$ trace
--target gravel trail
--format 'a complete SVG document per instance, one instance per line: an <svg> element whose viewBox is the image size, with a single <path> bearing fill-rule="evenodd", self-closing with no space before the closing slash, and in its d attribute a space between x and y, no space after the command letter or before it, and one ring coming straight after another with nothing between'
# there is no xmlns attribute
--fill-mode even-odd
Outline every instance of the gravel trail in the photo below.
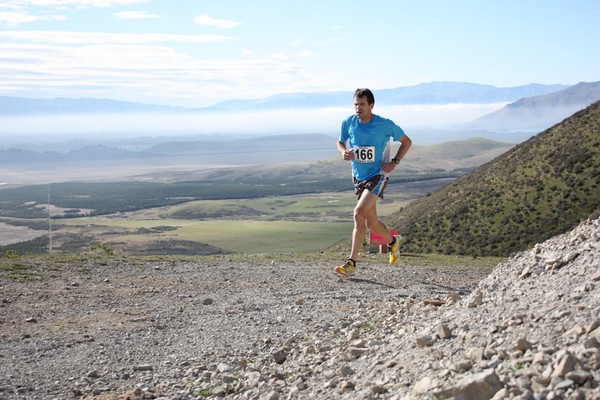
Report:
<svg viewBox="0 0 600 400"><path fill-rule="evenodd" d="M385 263L385 255L372 255L362 258L355 278L343 280L333 275L331 261L295 258L288 255L200 257L192 260L91 257L82 261L65 261L60 267L37 258L13 260L44 277L33 281L4 278L0 279L0 399L192 399L215 398L250 399L404 399L419 398L488 399L492 398L555 399L560 398L599 399L600 340L600 222L585 221L577 229L518 254L492 269L449 265L444 267L424 266L414 257L406 257L394 269Z"/></svg>

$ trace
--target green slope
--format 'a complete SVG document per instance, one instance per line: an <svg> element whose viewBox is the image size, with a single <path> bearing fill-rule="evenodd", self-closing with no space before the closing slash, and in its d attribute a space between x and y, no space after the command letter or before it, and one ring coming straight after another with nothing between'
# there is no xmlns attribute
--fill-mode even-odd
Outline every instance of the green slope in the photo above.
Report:
<svg viewBox="0 0 600 400"><path fill-rule="evenodd" d="M600 102L597 102L496 158L427 197L412 203L403 209L389 216L386 221L388 226L398 228L404 238L403 250L413 252L433 252L451 254L505 256L513 252L522 250L574 227L578 222L600 208Z"/></svg>

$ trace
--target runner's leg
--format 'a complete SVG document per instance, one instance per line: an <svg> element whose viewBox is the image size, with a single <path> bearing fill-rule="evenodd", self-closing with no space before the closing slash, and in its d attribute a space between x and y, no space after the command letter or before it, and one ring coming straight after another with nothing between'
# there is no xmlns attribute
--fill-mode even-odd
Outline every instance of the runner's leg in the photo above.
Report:
<svg viewBox="0 0 600 400"><path fill-rule="evenodd" d="M391 243L394 239L393 235L389 231L384 223L378 219L376 208L376 202L370 211L369 214L366 218L366 223L368 228L372 231L386 239L386 243Z"/></svg>
<svg viewBox="0 0 600 400"><path fill-rule="evenodd" d="M367 225L369 224L373 224L373 219L377 222L376 205L378 197L368 190L364 190L354 210L354 227L352 237L352 246L350 258L356 261L366 235ZM387 241L389 235L391 241L391 236L383 224L381 223L385 232L383 235ZM376 233L380 234L379 232L375 231ZM379 227L376 228L381 230Z"/></svg>

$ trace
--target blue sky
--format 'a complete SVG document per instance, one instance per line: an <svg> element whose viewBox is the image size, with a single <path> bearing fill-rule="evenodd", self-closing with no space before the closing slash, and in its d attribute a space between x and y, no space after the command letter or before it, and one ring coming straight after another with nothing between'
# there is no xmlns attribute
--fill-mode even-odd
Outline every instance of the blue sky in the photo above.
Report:
<svg viewBox="0 0 600 400"><path fill-rule="evenodd" d="M287 1L281 0L238 0L3 0L0 4L0 95L40 98L68 97L75 98L89 97L162 104L202 107L230 99L258 98L284 92L351 91L358 87L391 88L433 81L461 81L505 87L531 83L570 84L600 80L600 1L590 0L453 0L386 1L322 0Z"/></svg>

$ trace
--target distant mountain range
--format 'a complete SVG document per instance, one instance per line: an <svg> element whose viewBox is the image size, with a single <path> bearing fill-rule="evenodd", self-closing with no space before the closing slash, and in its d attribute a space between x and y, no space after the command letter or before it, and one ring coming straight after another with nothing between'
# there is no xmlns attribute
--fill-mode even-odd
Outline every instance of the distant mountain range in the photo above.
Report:
<svg viewBox="0 0 600 400"><path fill-rule="evenodd" d="M411 105L478 104L511 103L501 109L455 128L465 131L518 131L543 130L600 99L600 82L582 82L571 86L534 84L505 88L462 82L433 82L391 89L375 90L376 104L380 106ZM210 107L200 108L173 107L168 106L117 101L108 99L35 99L0 96L0 116L42 115L47 116L82 114L117 114L147 113L168 115L209 113L254 112L290 109L347 108L351 101L353 91L339 91L335 92L299 93L279 94L260 99L223 101Z"/></svg>
<svg viewBox="0 0 600 400"><path fill-rule="evenodd" d="M63 98L45 99L36 99L4 96L0 96L0 115L25 115L40 114L44 115L79 114L134 113L167 112L173 112L185 110L184 108L158 105L144 104L103 99L84 98L78 99Z"/></svg>
<svg viewBox="0 0 600 400"><path fill-rule="evenodd" d="M260 99L224 101L205 108L174 107L150 104L143 104L103 99L70 99L66 98L40 99L0 96L0 115L55 114L141 113L161 113L233 111L253 111L279 109L304 108L349 107L353 91L338 91L336 92L294 93L279 94ZM505 88L462 82L430 82L412 86L375 90L376 104L381 105L432 104L465 103L479 104L509 102L525 97L542 95L556 92L569 87L564 85L548 85L534 84Z"/></svg>
<svg viewBox="0 0 600 400"><path fill-rule="evenodd" d="M399 229L404 238L403 251L412 252L504 256L523 250L558 234L568 231L595 212L600 212L600 185L598 179L600 175L600 100L554 126L518 145L491 161L428 196L418 200L386 218L386 225Z"/></svg>
<svg viewBox="0 0 600 400"><path fill-rule="evenodd" d="M466 103L481 104L509 102L525 97L546 94L558 91L569 87L564 85L550 85L532 84L516 87L502 88L486 85L458 82L432 82L397 88L373 90L375 95L376 104L388 106L393 105ZM215 105L217 108L231 111L276 109L287 108L307 108L346 107L351 102L353 91L341 91L337 92L299 93L280 94L261 99L249 100L235 100L222 102Z"/></svg>
<svg viewBox="0 0 600 400"><path fill-rule="evenodd" d="M479 118L465 125L466 130L494 130L543 129L551 126L600 99L600 82L581 83L553 93L520 99L496 111Z"/></svg>

